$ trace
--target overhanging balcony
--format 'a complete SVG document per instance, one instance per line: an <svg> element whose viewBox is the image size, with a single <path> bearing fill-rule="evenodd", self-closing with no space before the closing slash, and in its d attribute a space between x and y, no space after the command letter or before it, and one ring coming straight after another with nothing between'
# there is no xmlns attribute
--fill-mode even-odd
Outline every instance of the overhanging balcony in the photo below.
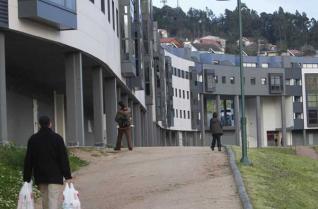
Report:
<svg viewBox="0 0 318 209"><path fill-rule="evenodd" d="M28 19L48 25L55 28L59 30L73 30L77 29L77 23L76 4L76 0L19 0L18 10L19 12L19 18L24 18Z"/></svg>

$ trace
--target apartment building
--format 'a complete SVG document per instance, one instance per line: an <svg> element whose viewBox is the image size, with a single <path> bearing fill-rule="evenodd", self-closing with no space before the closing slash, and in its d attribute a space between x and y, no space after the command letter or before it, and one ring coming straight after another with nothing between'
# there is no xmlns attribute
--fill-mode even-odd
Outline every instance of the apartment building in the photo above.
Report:
<svg viewBox="0 0 318 209"><path fill-rule="evenodd" d="M114 145L117 137L117 127L114 121L118 101L122 100L130 107L134 116L134 143L141 146L146 144L147 133L145 127L148 122L145 94L144 64L143 55L142 6L140 1L127 1L128 7L124 7L123 1L113 0L59 0L0 0L0 139L1 143L11 142L20 145L25 145L29 136L38 130L37 118L42 115L48 115L53 121L53 129L65 138L68 145L93 146ZM136 25L140 30L136 34Z"/></svg>

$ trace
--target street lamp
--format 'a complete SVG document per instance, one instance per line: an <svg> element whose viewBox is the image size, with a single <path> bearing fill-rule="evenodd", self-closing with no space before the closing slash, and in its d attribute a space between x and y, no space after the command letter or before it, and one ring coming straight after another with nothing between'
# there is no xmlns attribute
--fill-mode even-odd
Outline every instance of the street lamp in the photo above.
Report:
<svg viewBox="0 0 318 209"><path fill-rule="evenodd" d="M241 96L241 127L242 147L242 157L240 161L242 164L246 165L250 165L251 163L249 159L248 160L247 149L247 136L246 125L247 121L245 115L245 81L244 77L243 58L243 53L242 34L242 21L241 4L241 0L237 0L238 7L239 21L239 41L240 61L240 76ZM228 0L216 0L219 1L230 1Z"/></svg>

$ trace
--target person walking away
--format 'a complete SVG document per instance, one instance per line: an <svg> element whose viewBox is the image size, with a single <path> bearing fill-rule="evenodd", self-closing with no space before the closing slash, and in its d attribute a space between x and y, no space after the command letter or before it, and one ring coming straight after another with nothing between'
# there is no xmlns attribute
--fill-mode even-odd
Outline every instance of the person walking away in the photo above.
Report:
<svg viewBox="0 0 318 209"><path fill-rule="evenodd" d="M123 135L125 135L127 140L129 150L132 151L131 136L131 126L130 128L131 122L131 114L128 108L123 102L119 102L118 104L120 107L116 115L115 121L118 123L118 134L116 146L114 150L118 151L121 150L121 144Z"/></svg>
<svg viewBox="0 0 318 209"><path fill-rule="evenodd" d="M41 193L42 199L42 209L60 209L59 198L62 192L64 180L70 181L72 179L67 151L63 138L59 135L53 132L51 120L46 116L39 117L40 130L35 134L31 136L28 142L24 163L23 180L26 182L30 182L33 175L34 176L34 180Z"/></svg>
<svg viewBox="0 0 318 209"><path fill-rule="evenodd" d="M210 121L210 129L212 133L213 138L211 146L212 151L214 151L215 145L217 141L218 151L221 151L221 137L223 134L223 129L220 120L218 119L218 115L215 111L213 114L213 118Z"/></svg>

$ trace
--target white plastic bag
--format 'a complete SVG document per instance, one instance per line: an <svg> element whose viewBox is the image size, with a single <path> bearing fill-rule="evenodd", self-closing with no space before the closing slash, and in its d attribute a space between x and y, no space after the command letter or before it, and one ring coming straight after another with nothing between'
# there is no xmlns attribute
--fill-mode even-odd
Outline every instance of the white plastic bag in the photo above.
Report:
<svg viewBox="0 0 318 209"><path fill-rule="evenodd" d="M18 205L17 209L35 209L34 206L34 201L32 191L32 180L30 183L26 182L25 181L20 191L19 196Z"/></svg>
<svg viewBox="0 0 318 209"><path fill-rule="evenodd" d="M64 200L63 203L63 209L81 209L81 206L79 198L79 192L76 190L75 189L73 184L71 182L70 186L67 182L64 190L63 193Z"/></svg>

